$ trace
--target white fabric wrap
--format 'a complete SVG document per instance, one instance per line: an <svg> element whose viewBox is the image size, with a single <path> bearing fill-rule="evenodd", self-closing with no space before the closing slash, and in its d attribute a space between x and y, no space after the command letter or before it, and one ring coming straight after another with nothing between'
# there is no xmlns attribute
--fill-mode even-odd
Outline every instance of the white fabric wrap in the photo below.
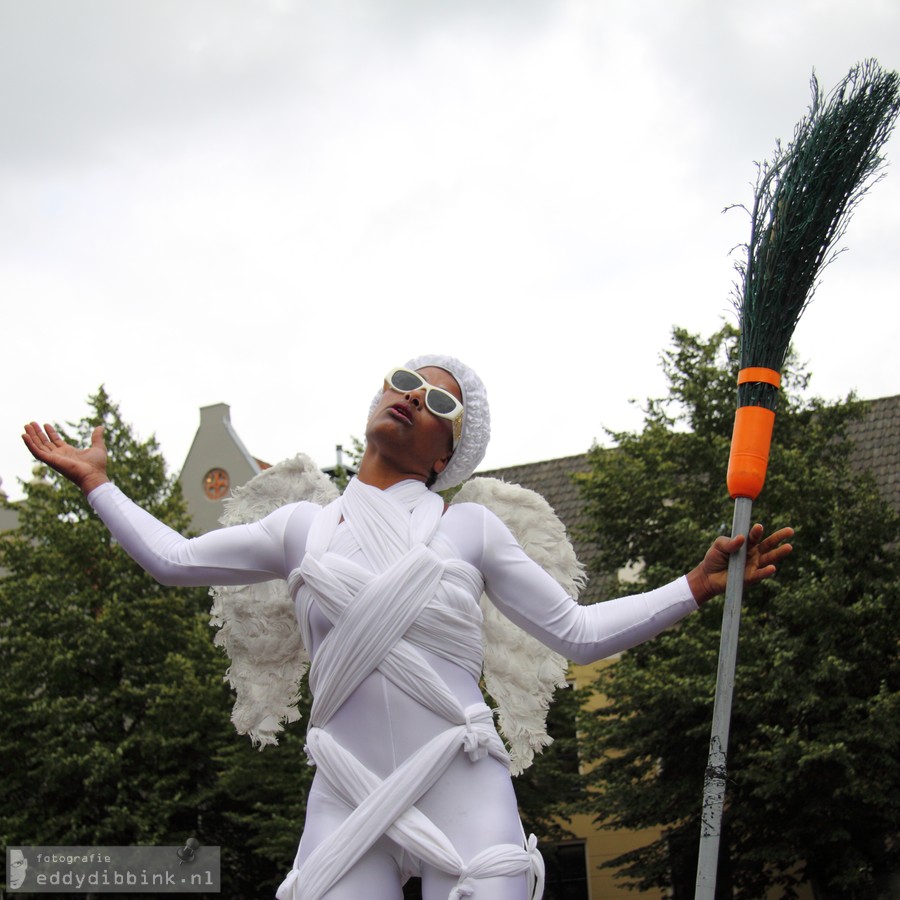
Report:
<svg viewBox="0 0 900 900"><path fill-rule="evenodd" d="M341 826L293 868L277 892L278 900L318 900L386 833L412 855L459 878L454 894L459 897L473 894L473 878L536 871L535 848L503 844L490 847L471 860L463 861L446 835L415 807L415 803L439 778L462 749L474 761L490 755L508 765L509 757L495 730L490 710L482 703L463 708L417 649L420 640L433 651L469 669L477 678L481 660L480 623L443 602L446 580L467 581L466 591L477 597L481 575L463 560L443 560L429 548L443 513L443 499L414 483L390 495L354 480L341 498L325 509L311 529L303 562L290 578L302 629L309 647L308 616L310 605L314 601L334 625L319 646L310 670L310 685L314 695L307 752L333 791L354 809ZM326 732L328 721L365 678L376 671L446 720L450 726L423 745L382 781ZM349 558L358 546L374 571L360 566ZM337 531L342 518L347 527Z"/></svg>
<svg viewBox="0 0 900 900"><path fill-rule="evenodd" d="M215 642L225 648L232 662L226 676L236 693L232 719L238 732L248 734L261 748L275 743L283 722L297 721L297 688L310 659L303 646L310 646L309 635L302 637L286 582L273 581L246 586L213 588L212 624L221 627ZM546 714L555 690L566 685L567 660L505 618L482 594L483 633L482 638L485 683L499 710L498 724L509 745L511 774L518 775L532 764L534 755L551 742L546 730ZM585 579L563 525L544 498L530 490L494 479L478 478L465 483L452 502L478 502L488 507L505 523L528 554L560 583L574 598ZM304 500L324 505L337 497L337 489L307 456L299 455L267 469L236 491L226 503L223 525L256 521L287 503ZM466 665L478 679L479 654L472 645L461 645ZM460 632L455 626L449 635L445 624L434 643L456 640ZM432 622L425 618L416 630L423 641Z"/></svg>

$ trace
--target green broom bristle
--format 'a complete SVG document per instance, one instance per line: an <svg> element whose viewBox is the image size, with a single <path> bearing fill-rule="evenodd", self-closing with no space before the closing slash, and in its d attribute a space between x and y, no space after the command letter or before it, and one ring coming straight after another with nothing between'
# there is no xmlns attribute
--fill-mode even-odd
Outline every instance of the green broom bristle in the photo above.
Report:
<svg viewBox="0 0 900 900"><path fill-rule="evenodd" d="M822 95L814 75L811 82L813 97L808 114L796 125L794 138L785 150L778 141L772 161L759 165L746 259L736 266L743 280L736 302L741 321L741 367L760 366L780 371L795 327L812 296L824 268L839 254L834 245L845 232L851 213L873 183L880 179L884 160L879 153L894 127L900 105L897 73L883 71L874 59L855 66L826 99ZM739 387L738 406L756 405L774 409L778 391L768 384L750 383Z"/></svg>

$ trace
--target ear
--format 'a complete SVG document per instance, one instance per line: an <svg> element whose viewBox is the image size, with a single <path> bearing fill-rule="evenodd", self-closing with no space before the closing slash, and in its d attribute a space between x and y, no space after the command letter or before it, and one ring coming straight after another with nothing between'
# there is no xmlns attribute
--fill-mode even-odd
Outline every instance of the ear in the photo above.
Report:
<svg viewBox="0 0 900 900"><path fill-rule="evenodd" d="M435 475L439 475L446 467L449 461L452 454L448 453L445 457L436 460L432 468Z"/></svg>

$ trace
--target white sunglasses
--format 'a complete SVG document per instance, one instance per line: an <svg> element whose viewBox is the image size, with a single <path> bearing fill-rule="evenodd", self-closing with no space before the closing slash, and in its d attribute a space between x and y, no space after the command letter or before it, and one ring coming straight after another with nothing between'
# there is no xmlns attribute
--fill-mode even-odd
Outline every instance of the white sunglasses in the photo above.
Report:
<svg viewBox="0 0 900 900"><path fill-rule="evenodd" d="M436 416L450 420L453 424L453 449L458 444L461 434L464 406L453 394L442 388L431 384L415 371L402 367L398 367L391 370L385 377L386 384L398 392L405 393L425 389L425 407Z"/></svg>

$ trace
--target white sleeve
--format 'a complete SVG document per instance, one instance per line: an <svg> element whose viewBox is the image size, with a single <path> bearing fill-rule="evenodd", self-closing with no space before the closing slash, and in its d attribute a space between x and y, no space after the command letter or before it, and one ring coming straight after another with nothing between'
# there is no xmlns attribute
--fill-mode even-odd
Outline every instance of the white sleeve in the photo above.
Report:
<svg viewBox="0 0 900 900"><path fill-rule="evenodd" d="M195 538L186 539L137 505L111 483L105 483L89 493L88 501L126 552L155 579L166 585L219 585L246 584L285 577L299 560L289 566L286 557L286 534L290 526L295 532L298 507L310 507L299 516L307 530L317 508L311 504L292 504L278 510L258 522L220 529ZM305 529L298 542L305 546Z"/></svg>
<svg viewBox="0 0 900 900"><path fill-rule="evenodd" d="M481 568L488 596L501 612L521 628L570 660L583 664L608 657L644 642L698 608L684 576L661 588L644 593L584 606L571 599L555 580L527 555L503 523L490 511L485 510L483 554Z"/></svg>

